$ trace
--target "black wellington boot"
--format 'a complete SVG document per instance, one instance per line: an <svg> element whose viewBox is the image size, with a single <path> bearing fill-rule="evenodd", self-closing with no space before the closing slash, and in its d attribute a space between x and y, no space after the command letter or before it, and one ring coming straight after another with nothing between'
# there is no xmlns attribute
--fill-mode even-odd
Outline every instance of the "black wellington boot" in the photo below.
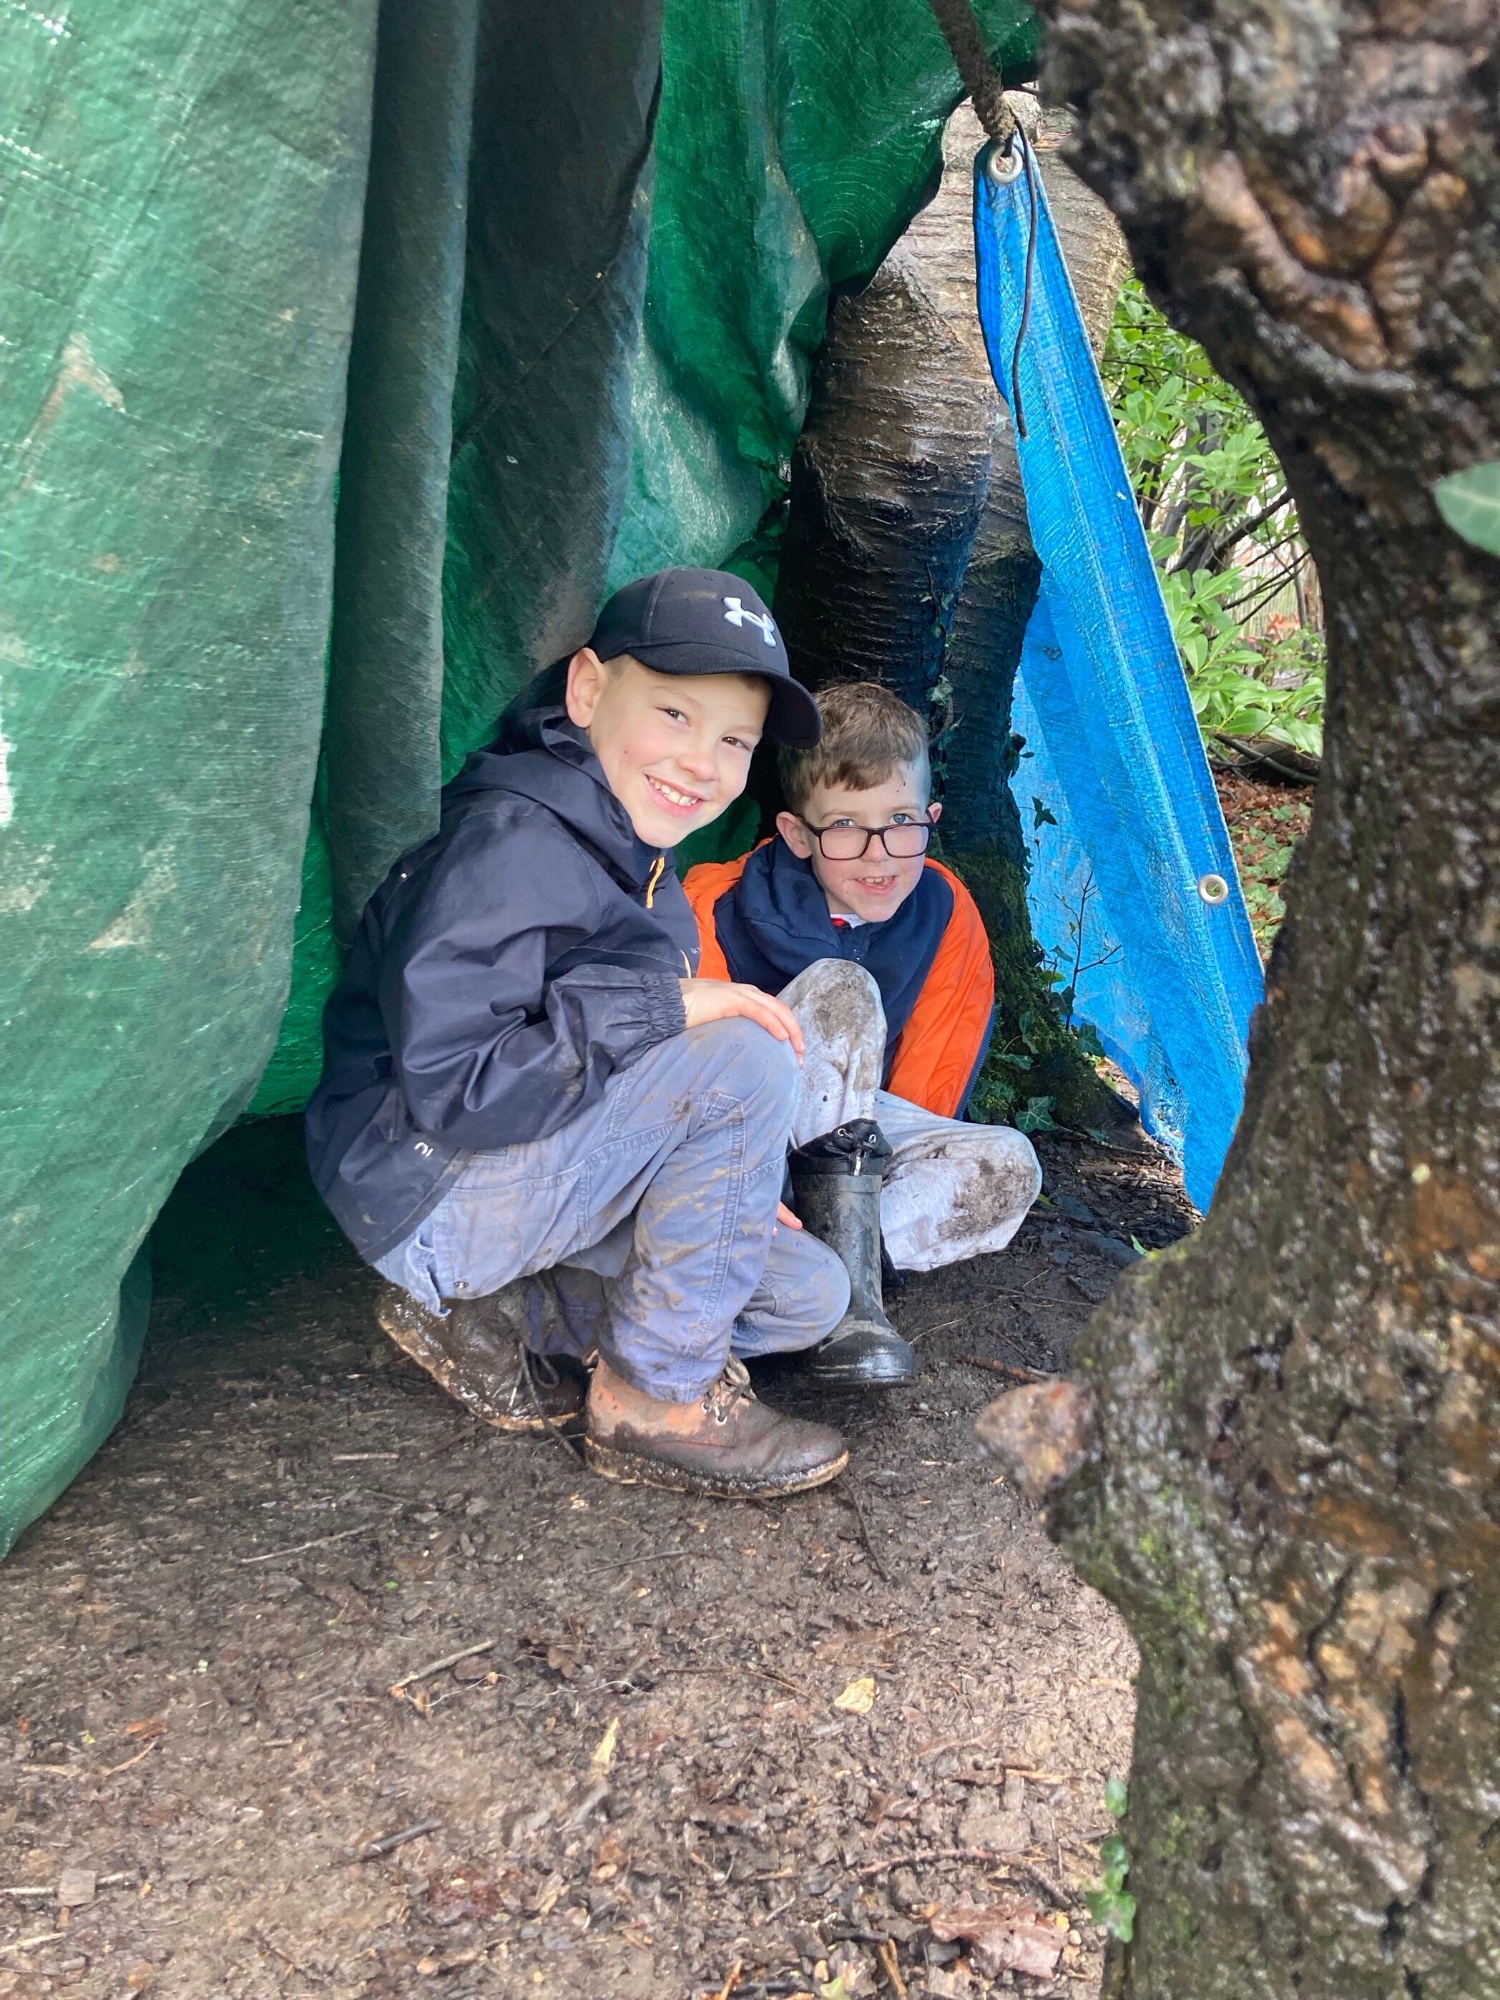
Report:
<svg viewBox="0 0 1500 2000"><path fill-rule="evenodd" d="M875 1121L858 1118L789 1153L794 1211L809 1231L836 1251L850 1276L851 1300L845 1317L808 1360L806 1370L815 1379L836 1387L887 1387L913 1379L917 1356L889 1322L883 1307L881 1281L880 1194L882 1177L891 1149Z"/></svg>

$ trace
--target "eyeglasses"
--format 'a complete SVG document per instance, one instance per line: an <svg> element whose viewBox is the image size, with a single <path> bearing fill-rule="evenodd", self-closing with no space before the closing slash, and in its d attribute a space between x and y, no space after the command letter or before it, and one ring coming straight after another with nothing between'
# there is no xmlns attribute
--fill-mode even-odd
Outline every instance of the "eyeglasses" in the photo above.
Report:
<svg viewBox="0 0 1500 2000"><path fill-rule="evenodd" d="M915 858L927 851L933 826L927 820L895 822L876 828L867 828L853 823L836 823L820 829L803 819L802 823L817 842L824 858L841 861L860 859L867 853L871 840L879 839L887 856L893 859Z"/></svg>

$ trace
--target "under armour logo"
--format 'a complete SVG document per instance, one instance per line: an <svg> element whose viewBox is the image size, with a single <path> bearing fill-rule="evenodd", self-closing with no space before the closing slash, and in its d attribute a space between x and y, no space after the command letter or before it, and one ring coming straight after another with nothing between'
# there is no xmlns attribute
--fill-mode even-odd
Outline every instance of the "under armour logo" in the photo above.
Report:
<svg viewBox="0 0 1500 2000"><path fill-rule="evenodd" d="M738 597L726 596L723 600L726 607L724 620L738 627L748 623L758 626L767 647L774 647L776 642L776 630L774 622L770 615L747 611Z"/></svg>

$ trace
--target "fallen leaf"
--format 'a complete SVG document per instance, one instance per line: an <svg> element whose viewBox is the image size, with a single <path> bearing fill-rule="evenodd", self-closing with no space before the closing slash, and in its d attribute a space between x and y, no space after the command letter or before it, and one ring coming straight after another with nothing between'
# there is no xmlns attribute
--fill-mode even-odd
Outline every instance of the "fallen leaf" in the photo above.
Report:
<svg viewBox="0 0 1500 2000"><path fill-rule="evenodd" d="M166 1718L159 1716L133 1721L127 1724L124 1732L126 1736L143 1738L160 1736L165 1733L167 1727Z"/></svg>
<svg viewBox="0 0 1500 2000"><path fill-rule="evenodd" d="M972 1943L975 1967L990 1978L1005 1970L1016 1971L1035 1977L1051 1977L1059 1961L1065 1935L1041 1918L1034 1904L1016 1902L983 1906L967 1901L934 1908L929 1920L934 1937L944 1942L965 1941Z"/></svg>
<svg viewBox="0 0 1500 2000"><path fill-rule="evenodd" d="M850 1682L834 1701L833 1706L838 1710L858 1714L870 1713L876 1698L876 1683L873 1676L863 1676Z"/></svg>
<svg viewBox="0 0 1500 2000"><path fill-rule="evenodd" d="M591 1769L600 1774L608 1772L613 1765L619 1738L620 1718L617 1714L611 1721L590 1758Z"/></svg>

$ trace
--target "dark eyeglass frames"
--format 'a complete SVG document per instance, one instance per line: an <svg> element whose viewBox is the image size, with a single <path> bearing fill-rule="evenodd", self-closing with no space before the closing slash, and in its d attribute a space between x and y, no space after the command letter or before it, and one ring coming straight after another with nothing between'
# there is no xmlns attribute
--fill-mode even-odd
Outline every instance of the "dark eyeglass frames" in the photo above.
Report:
<svg viewBox="0 0 1500 2000"><path fill-rule="evenodd" d="M888 857L895 859L915 858L927 851L933 826L927 821L894 822L879 828L868 828L854 824L835 824L819 829L803 818L802 824L817 842L824 858L841 861L861 859L867 852L871 840L879 839Z"/></svg>

